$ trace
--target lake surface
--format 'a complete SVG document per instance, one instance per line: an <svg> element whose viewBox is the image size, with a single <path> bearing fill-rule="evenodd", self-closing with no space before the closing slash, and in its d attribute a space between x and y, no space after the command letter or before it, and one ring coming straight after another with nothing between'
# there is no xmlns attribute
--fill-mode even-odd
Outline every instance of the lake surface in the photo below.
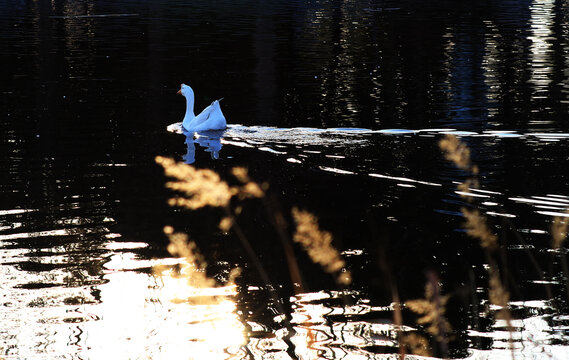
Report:
<svg viewBox="0 0 569 360"><path fill-rule="evenodd" d="M561 1L239 1L53 1L5 0L0 5L0 167L0 359L175 359L397 359L401 332L423 336L434 358L569 358L569 312L565 247L551 249L551 227L554 217L567 218L569 197L569 5ZM173 193L164 186L168 180L154 160L159 154L215 171L230 182L233 166L247 167L252 180L268 184L266 201L244 200L239 206L239 223L272 283L265 283L235 233L217 228L224 211L208 208L191 211L167 205ZM304 281L302 290L290 279L285 253L266 207L285 215L287 237L295 231L290 209L297 206L318 216L320 227L331 233L354 281L343 289L297 245L292 246ZM235 285L209 289L219 296L216 303L171 301L190 286L182 279L152 276L152 266L178 262L166 250L168 239L162 229L168 225L190 236L208 262L207 275L223 283L234 266L243 269ZM499 317L488 296L489 260L477 241L465 234L462 206L480 209L500 239L499 266L509 298L512 332ZM395 292L402 302L425 297L425 284L439 283L441 294L450 295L445 314L453 328L445 342L438 341L406 306L400 324L394 318ZM219 97L230 127L223 133L186 134L179 132L186 102L176 93L182 81L194 88L198 111ZM444 159L437 143L450 132L466 143L479 170L480 187L462 197L455 186L470 176Z"/></svg>

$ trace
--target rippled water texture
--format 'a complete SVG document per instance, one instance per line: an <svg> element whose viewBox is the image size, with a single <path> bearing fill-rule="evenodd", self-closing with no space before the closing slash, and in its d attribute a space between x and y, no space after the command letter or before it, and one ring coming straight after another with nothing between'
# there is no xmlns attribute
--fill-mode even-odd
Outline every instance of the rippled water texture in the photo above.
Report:
<svg viewBox="0 0 569 360"><path fill-rule="evenodd" d="M569 217L569 5L557 0L468 2L446 1L186 1L2 0L0 10L0 359L396 359L401 350L428 350L434 358L509 359L569 359L569 300L567 247L552 244L552 223ZM167 205L173 193L164 186L168 180L154 159L159 155L215 171L233 187L239 182L230 174L233 167L245 167L266 192L264 200L234 198L230 208L240 227L228 230L219 224L228 214L221 208L191 211ZM329 232L353 282L341 288L298 244L290 243L296 226L290 211L296 206L317 215L320 228ZM180 126L186 103L176 94L182 81L194 87L197 112L218 98L230 126L223 132L186 133ZM479 185L456 187L471 176L444 159L438 144L448 134L458 136L469 148ZM408 301L424 298L443 305L451 330L442 339L430 333ZM489 256L466 231L463 208L479 210L500 242L500 249ZM187 234L201 254L201 267L169 253L165 225ZM507 323L489 281L494 270L499 268L510 316ZM209 279L205 285L183 275L184 268ZM292 257L298 265L298 275L288 273ZM259 262L242 244L245 237ZM397 301L409 304L399 313ZM234 268L242 271L233 283Z"/></svg>

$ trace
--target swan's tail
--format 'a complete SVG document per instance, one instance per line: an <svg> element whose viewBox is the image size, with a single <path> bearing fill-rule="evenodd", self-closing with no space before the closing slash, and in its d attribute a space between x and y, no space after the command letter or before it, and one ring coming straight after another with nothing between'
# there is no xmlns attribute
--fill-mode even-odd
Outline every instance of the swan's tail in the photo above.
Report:
<svg viewBox="0 0 569 360"><path fill-rule="evenodd" d="M219 102L225 98L223 97L217 100L215 100L210 104L213 105L217 102Z"/></svg>

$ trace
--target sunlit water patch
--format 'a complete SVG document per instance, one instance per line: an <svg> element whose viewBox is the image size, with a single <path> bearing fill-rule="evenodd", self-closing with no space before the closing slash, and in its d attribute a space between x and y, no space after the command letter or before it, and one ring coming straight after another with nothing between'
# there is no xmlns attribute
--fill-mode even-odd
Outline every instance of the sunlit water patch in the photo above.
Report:
<svg viewBox="0 0 569 360"><path fill-rule="evenodd" d="M239 320L234 300L235 288L194 289L183 279L168 277L157 278L148 272L149 266L160 264L176 264L179 260L166 258L159 261L144 260L135 250L147 248L147 243L102 242L98 249L90 249L99 252L99 264L93 258L90 270L83 274L79 283L72 282L79 275L71 269L76 266L68 249L43 248L44 258L32 257L30 252L3 242L0 252L2 260L0 285L3 289L0 312L2 327L0 334L1 349L7 359L58 357L87 358L145 358L162 359L183 358L190 354L198 358L225 359L238 354L245 340L243 326ZM207 298L215 295L218 300L214 302L179 301L178 299ZM39 272L41 265L46 268Z"/></svg>
<svg viewBox="0 0 569 360"><path fill-rule="evenodd" d="M301 293L292 299L295 309L292 320L296 327L297 333L293 339L302 358L309 358L320 357L337 359L344 356L367 357L373 358L380 354L386 355L398 352L397 331L409 331L414 329L408 326L400 327L393 324L391 314L393 309L389 306L372 306L364 299L360 298L357 304L348 304L346 299L358 294L344 294L336 292Z"/></svg>

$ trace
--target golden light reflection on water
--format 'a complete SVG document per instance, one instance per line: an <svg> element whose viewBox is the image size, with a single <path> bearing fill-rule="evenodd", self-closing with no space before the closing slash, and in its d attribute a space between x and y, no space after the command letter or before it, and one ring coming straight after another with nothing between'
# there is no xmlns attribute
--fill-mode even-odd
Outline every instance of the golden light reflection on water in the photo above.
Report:
<svg viewBox="0 0 569 360"><path fill-rule="evenodd" d="M101 244L101 249L108 249L105 262L94 275L82 275L83 283L78 279L67 288L67 280L75 271L59 268L39 272L22 269L20 265L30 258L29 250L0 246L0 254L3 260L0 269L0 302L0 335L1 353L8 359L71 357L97 359L136 359L141 358L164 359L228 359L240 353L245 342L244 327L239 318L235 298L237 293L235 285L198 288L190 285L186 279L165 274L159 278L149 273L147 269L155 265L182 265L185 259L169 258L154 260L143 260L133 250L147 247L147 243L109 242ZM64 265L66 259L56 254L52 260L48 255L35 260L43 264L55 263ZM49 251L58 251L56 247Z"/></svg>
<svg viewBox="0 0 569 360"><path fill-rule="evenodd" d="M93 358L133 358L174 359L184 358L207 359L227 359L238 353L245 340L243 328L236 312L236 304L233 297L236 293L235 287L206 288L200 289L190 286L186 279L167 276L158 279L151 275L132 272L123 272L119 271L106 275L109 282L101 287L101 303L99 307L100 321L87 324L85 329L87 336L85 343L87 354Z"/></svg>
<svg viewBox="0 0 569 360"><path fill-rule="evenodd" d="M236 286L230 282L225 286L220 286L212 279L206 277L204 268L197 260L203 261L192 243L182 234L170 234L171 244L169 251L176 254L183 254L183 258L168 258L145 262L154 269L154 275L120 271L120 269L134 268L133 262L141 265L139 261L124 254L114 255L106 266L112 272L106 276L110 281L101 287L102 320L109 319L107 325L89 330L89 338L95 340L92 346L100 346L93 356L99 358L116 356L110 343L116 342L116 346L135 353L128 352L122 355L129 358L134 355L155 358L165 358L226 359L237 355L245 343L244 327L238 317L235 299L237 293ZM126 348L124 344L133 345Z"/></svg>

